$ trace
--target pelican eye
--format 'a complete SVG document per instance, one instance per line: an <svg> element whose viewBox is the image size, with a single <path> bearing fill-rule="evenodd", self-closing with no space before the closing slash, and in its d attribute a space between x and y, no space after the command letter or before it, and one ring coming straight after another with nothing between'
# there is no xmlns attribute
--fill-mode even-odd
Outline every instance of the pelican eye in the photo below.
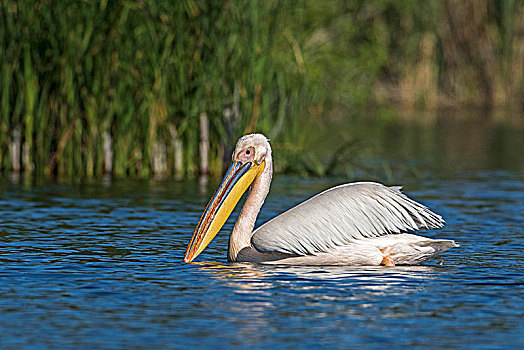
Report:
<svg viewBox="0 0 524 350"><path fill-rule="evenodd" d="M236 158L236 160L238 160L242 162L243 163L250 161L253 161L255 156L255 151L254 147L249 147L239 152Z"/></svg>

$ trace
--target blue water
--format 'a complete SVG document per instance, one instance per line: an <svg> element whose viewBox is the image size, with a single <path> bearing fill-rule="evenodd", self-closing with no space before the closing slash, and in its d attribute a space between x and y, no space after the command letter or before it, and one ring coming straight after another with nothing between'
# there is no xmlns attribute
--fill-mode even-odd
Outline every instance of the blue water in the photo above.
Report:
<svg viewBox="0 0 524 350"><path fill-rule="evenodd" d="M194 264L183 264L182 257L195 225L217 181L208 183L167 181L97 181L74 185L42 184L29 187L5 181L0 184L0 349L80 349L105 349L222 348L231 347L304 349L313 347L348 348L499 348L524 348L524 228L524 176L522 172L505 170L465 171L461 176L405 179L405 191L444 216L448 223L443 229L424 233L429 237L454 239L462 245L421 266L385 268L319 267L275 267L227 263L225 256L230 222ZM340 178L310 179L279 175L275 181L259 221L264 221L321 190L344 181Z"/></svg>

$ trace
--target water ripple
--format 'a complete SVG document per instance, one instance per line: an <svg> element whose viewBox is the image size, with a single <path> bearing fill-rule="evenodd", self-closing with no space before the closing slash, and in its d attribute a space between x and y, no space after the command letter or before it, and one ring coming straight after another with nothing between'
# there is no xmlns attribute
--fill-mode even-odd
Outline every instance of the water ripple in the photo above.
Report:
<svg viewBox="0 0 524 350"><path fill-rule="evenodd" d="M185 248L211 189L204 191L195 183L170 183L64 186L54 185L27 189L3 185L0 197L1 220L0 233L0 344L2 348L55 348L58 343L64 348L173 348L193 346L214 348L219 344L236 347L309 348L315 346L338 348L366 347L489 348L524 346L523 325L524 270L522 266L524 241L524 178L512 173L473 173L468 178L423 184L409 193L443 214L449 224L444 229L425 233L429 237L455 238L462 246L443 255L443 267L432 261L423 266L387 268L313 267L277 267L226 263L227 236L221 233L196 264L182 264ZM278 177L259 221L266 220L337 181ZM228 222L224 229L231 230L233 222Z"/></svg>

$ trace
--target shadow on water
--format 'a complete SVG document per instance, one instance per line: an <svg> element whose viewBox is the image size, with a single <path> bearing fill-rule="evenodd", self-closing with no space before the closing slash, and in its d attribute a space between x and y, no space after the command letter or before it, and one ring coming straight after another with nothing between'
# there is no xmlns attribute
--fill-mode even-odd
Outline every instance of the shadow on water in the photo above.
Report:
<svg viewBox="0 0 524 350"><path fill-rule="evenodd" d="M490 116L484 111L439 110L434 112L425 113L413 112L393 117L386 115L372 115L350 120L345 115L332 123L312 127L304 145L304 153L313 152L326 167L331 175L337 175L359 179L364 177L387 182L402 182L433 178L459 178L467 171L504 169L517 172L524 172L524 152L516 151L524 149L524 121L520 113L495 113Z"/></svg>

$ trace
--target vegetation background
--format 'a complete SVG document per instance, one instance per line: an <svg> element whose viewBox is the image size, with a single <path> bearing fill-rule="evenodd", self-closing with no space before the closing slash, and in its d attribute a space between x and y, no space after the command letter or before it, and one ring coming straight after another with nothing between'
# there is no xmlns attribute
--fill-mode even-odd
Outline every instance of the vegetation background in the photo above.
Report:
<svg viewBox="0 0 524 350"><path fill-rule="evenodd" d="M342 117L356 123L367 118L399 118L397 111L424 111L451 108L509 109L521 115L524 108L524 2L517 0L493 1L487 0L399 1L389 0L247 1L225 0L208 1L62 0L0 0L0 172L5 175L22 173L27 177L61 177L78 178L111 175L115 177L188 177L203 173L220 174L236 139L244 133L259 131L270 137L279 159L279 170L323 174L331 167L303 150L310 136L328 120Z"/></svg>

